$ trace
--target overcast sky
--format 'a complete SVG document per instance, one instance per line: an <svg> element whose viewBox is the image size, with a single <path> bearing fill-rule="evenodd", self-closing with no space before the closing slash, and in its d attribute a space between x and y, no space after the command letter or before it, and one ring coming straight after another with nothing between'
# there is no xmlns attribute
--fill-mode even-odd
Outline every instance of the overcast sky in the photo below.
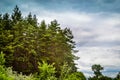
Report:
<svg viewBox="0 0 120 80"><path fill-rule="evenodd" d="M32 14L36 14L37 17L39 22L44 19L47 23L55 19L60 23L62 28L67 27L68 27L72 30L75 37L74 39L76 42L76 49L80 50L79 51L79 52L75 54L81 58L75 62L79 65L76 66L79 68L78 70L83 72L87 77L92 76L93 72L91 70L91 66L94 64L101 64L104 68L103 74L113 77L120 71L120 0L1 0L0 3L0 13L4 13L9 12L7 13L12 13L12 11L16 4L17 5L18 5L23 14L21 15L25 16L29 14L30 11Z"/></svg>

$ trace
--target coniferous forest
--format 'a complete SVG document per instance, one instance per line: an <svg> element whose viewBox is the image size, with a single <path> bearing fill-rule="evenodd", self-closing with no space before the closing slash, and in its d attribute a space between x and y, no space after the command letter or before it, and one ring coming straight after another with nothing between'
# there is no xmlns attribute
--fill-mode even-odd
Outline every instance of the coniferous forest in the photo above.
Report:
<svg viewBox="0 0 120 80"><path fill-rule="evenodd" d="M11 15L7 13L3 14L0 14L0 63L0 80L86 80L86 79L83 73L78 71L75 65L74 60L79 59L73 54L76 52L75 47L75 43L73 40L73 36L72 31L68 28L62 29L56 19L50 22L52 23L46 24L44 20L39 23L38 22L36 16L37 15L33 15L30 13L24 17L22 16L22 12L20 11L18 6L15 6ZM104 69L99 65L94 65L93 64L92 69L94 71L95 75L94 77L90 77L89 80L112 80L114 79L102 75L100 71L100 70ZM113 80L118 80L120 80L120 75L118 74L116 78Z"/></svg>

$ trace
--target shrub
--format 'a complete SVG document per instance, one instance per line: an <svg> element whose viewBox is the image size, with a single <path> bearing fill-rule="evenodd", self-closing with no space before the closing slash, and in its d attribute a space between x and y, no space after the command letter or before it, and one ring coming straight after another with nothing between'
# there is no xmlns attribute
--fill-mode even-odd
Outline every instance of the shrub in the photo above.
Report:
<svg viewBox="0 0 120 80"><path fill-rule="evenodd" d="M83 73L79 72L75 72L71 74L68 76L69 77L64 80L86 80L85 75L84 77Z"/></svg>
<svg viewBox="0 0 120 80"><path fill-rule="evenodd" d="M62 66L61 65L61 70L59 80L63 80L67 78L70 73L71 70L71 66L70 68L67 63L63 63L65 64Z"/></svg>
<svg viewBox="0 0 120 80"><path fill-rule="evenodd" d="M47 63L43 61L43 64L40 64L39 62L39 67L38 67L40 72L39 77L38 76L39 80L57 80L55 76L55 71L56 73L55 68L55 66L54 68L52 63L52 65L48 64Z"/></svg>
<svg viewBox="0 0 120 80"><path fill-rule="evenodd" d="M19 74L17 72L13 71L11 67L6 68L4 65L5 62L4 55L1 51L0 58L0 80L37 80L37 78L36 78L32 75L27 76L22 74L23 73Z"/></svg>
<svg viewBox="0 0 120 80"><path fill-rule="evenodd" d="M13 78L8 75L6 70L8 69L6 68L5 67L4 65L5 61L3 52L1 52L0 57L0 80L15 80Z"/></svg>
<svg viewBox="0 0 120 80"><path fill-rule="evenodd" d="M4 55L2 51L0 54L0 65L4 65L5 61Z"/></svg>

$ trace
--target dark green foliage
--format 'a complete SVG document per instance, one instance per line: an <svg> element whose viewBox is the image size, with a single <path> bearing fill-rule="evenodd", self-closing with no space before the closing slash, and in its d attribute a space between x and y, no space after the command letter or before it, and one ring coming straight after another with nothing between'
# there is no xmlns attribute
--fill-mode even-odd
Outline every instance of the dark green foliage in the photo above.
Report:
<svg viewBox="0 0 120 80"><path fill-rule="evenodd" d="M58 78L55 76L56 70L55 72L55 67L53 66L54 64L51 65L46 62L43 61L41 64L40 62L38 67L39 69L39 73L37 74L31 74L27 76L22 74L23 73L18 74L17 72L13 71L12 70L9 66L7 69L4 65L5 59L4 60L4 55L1 51L0 58L0 60L2 64L0 64L0 80L85 80L85 79L84 75L80 72L69 73L69 70L67 70L65 71L65 73L66 76L65 76ZM63 66L63 68L60 68L64 70L60 70L63 71L66 69L70 67L67 66ZM66 71L68 72L66 74ZM62 74L64 74L63 72Z"/></svg>
<svg viewBox="0 0 120 80"><path fill-rule="evenodd" d="M38 62L37 58L37 54L35 50L35 38L34 36L35 28L31 25L24 21L21 21L17 23L14 27L14 38L15 36L13 43L14 41L13 45L14 49L13 57L14 57L13 69L19 72L22 72L26 74L30 73L37 72L37 62Z"/></svg>
<svg viewBox="0 0 120 80"><path fill-rule="evenodd" d="M28 23L35 27L37 27L37 22L36 15L32 16L32 14L30 12L27 18Z"/></svg>
<svg viewBox="0 0 120 80"><path fill-rule="evenodd" d="M117 75L114 79L115 80L120 80L120 73L119 71Z"/></svg>
<svg viewBox="0 0 120 80"><path fill-rule="evenodd" d="M9 17L9 14L7 13L6 12L3 16L2 25L4 30L11 30L12 28L11 21Z"/></svg>
<svg viewBox="0 0 120 80"><path fill-rule="evenodd" d="M94 71L95 76L87 78L89 79L87 80L114 80L112 78L102 75L103 74L99 71L105 69L99 64L95 64L93 65L92 66L92 71Z"/></svg>
<svg viewBox="0 0 120 80"><path fill-rule="evenodd" d="M20 11L18 6L16 5L13 11L14 11L11 17L12 17L12 19L13 25L17 23L17 22L22 20L22 16L21 11Z"/></svg>
<svg viewBox="0 0 120 80"><path fill-rule="evenodd" d="M0 55L0 65L4 65L5 61L3 52L1 52Z"/></svg>
<svg viewBox="0 0 120 80"><path fill-rule="evenodd" d="M85 75L84 77L83 73L79 72L75 72L71 74L70 74L67 79L64 80L86 80Z"/></svg>
<svg viewBox="0 0 120 80"><path fill-rule="evenodd" d="M120 79L120 72L118 73L116 78L119 79Z"/></svg>
<svg viewBox="0 0 120 80"><path fill-rule="evenodd" d="M94 71L95 77L99 78L100 77L102 76L102 73L99 71L104 69L103 68L102 66L98 64L99 65L96 64L94 65L92 65L92 70Z"/></svg>
<svg viewBox="0 0 120 80"><path fill-rule="evenodd" d="M103 76L99 78L95 77L91 77L87 79L89 80L114 80L112 78L105 76Z"/></svg>

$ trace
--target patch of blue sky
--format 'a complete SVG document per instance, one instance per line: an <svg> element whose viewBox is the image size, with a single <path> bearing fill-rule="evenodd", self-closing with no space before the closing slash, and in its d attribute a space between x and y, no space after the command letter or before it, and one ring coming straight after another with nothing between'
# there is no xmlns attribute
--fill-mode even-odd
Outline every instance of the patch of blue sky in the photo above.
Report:
<svg viewBox="0 0 120 80"><path fill-rule="evenodd" d="M5 10L3 10L7 8L6 12L7 10L9 11L12 6L13 9L13 6L18 5L20 6L24 4L29 6L30 7L36 8L37 7L43 7L47 10L60 11L67 11L65 10L69 11L68 10L72 11L76 11L81 12L79 11L94 12L113 12L120 13L120 4L119 6L120 0L11 0L13 1L6 0L2 0L0 4L0 8L1 7L3 8L1 9L4 13ZM35 6L31 6L30 4L35 4Z"/></svg>

